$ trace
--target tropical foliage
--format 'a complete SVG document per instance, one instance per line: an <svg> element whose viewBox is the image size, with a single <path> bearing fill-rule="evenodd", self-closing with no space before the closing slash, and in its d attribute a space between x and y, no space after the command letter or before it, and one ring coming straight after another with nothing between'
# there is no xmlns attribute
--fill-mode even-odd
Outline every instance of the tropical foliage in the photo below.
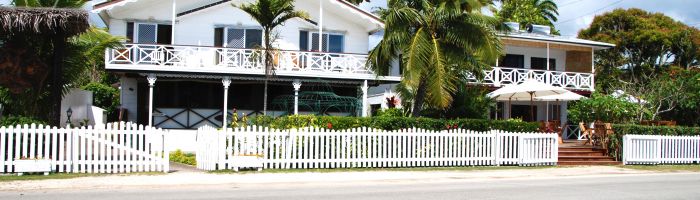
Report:
<svg viewBox="0 0 700 200"><path fill-rule="evenodd" d="M275 48L273 47L274 39L274 29L279 26L283 25L286 21L295 18L308 19L308 14L302 11L295 10L294 4L294 0L257 0L252 3L238 5L234 4L232 5L247 13L262 26L263 32L264 45L265 75L264 88L263 111L266 115L268 98L268 82L275 68L273 58Z"/></svg>
<svg viewBox="0 0 700 200"><path fill-rule="evenodd" d="M482 14L480 10L490 2L482 0L471 0L467 1L455 0L420 0L416 1L402 0L389 0L387 9L381 11L381 17L385 20L386 31L382 41L370 52L368 63L371 68L379 74L387 74L393 60L400 60L403 78L398 89L404 102L412 102L412 116L419 116L423 108L444 109L450 106L453 100L452 95L457 91L464 74L468 72L479 75L495 61L501 53L502 47L494 28L498 24L496 19Z"/></svg>
<svg viewBox="0 0 700 200"><path fill-rule="evenodd" d="M698 93L700 93L700 85L697 81L699 70L692 68L700 63L700 31L696 28L682 23L660 13L652 13L639 9L618 9L595 17L591 26L578 32L581 38L612 43L617 46L607 50L597 51L595 56L596 76L596 90L603 93L612 93L616 91L623 91L628 94L642 99L644 103L637 104L635 120L661 120L665 119L676 120L679 124L690 125L700 125L700 114Z"/></svg>
<svg viewBox="0 0 700 200"><path fill-rule="evenodd" d="M558 20L558 5L552 0L501 0L502 5L500 10L495 10L495 14L502 22L518 22L523 27L529 24L547 25L551 27L553 35L558 33L553 24Z"/></svg>
<svg viewBox="0 0 700 200"><path fill-rule="evenodd" d="M570 106L569 104L568 115L569 121L576 122L582 122L589 123L597 120L614 123L627 123L632 122L636 119L637 109L636 104L627 101L623 98L617 98L611 95L606 95L598 93L593 93L590 98L574 102Z"/></svg>

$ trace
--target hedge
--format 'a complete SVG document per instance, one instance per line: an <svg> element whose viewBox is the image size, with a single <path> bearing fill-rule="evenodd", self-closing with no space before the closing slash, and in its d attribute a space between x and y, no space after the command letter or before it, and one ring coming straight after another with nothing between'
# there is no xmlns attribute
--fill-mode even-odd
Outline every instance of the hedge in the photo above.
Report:
<svg viewBox="0 0 700 200"><path fill-rule="evenodd" d="M3 116L0 120L0 127L5 126L7 127L12 126L30 124L49 124L45 122L44 121L29 117L19 116Z"/></svg>
<svg viewBox="0 0 700 200"><path fill-rule="evenodd" d="M641 135L656 135L679 136L691 136L700 135L700 127L667 126L646 126L630 124L614 124L613 126L614 134L610 135L609 138L610 141L608 145L609 154L619 160L621 160L622 150L622 140L623 136L628 134Z"/></svg>
<svg viewBox="0 0 700 200"><path fill-rule="evenodd" d="M287 116L276 118L264 116L258 116L252 120L252 125L264 126L273 128L284 129L296 128L312 126L333 129L345 129L361 127L367 127L388 130L395 130L415 127L430 130L441 130L458 128L479 131L495 130L493 129L516 132L535 132L539 127L538 123L534 122L525 122L513 120L497 120L475 119L455 119L451 120L443 119L402 117L389 117L385 116L375 117L351 117L329 116L299 115L297 116Z"/></svg>

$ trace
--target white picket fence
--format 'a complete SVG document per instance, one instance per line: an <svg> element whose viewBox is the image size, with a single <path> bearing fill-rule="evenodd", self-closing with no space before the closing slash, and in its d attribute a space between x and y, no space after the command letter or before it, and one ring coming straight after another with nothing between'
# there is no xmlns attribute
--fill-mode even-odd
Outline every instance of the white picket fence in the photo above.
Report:
<svg viewBox="0 0 700 200"><path fill-rule="evenodd" d="M623 138L623 163L627 165L630 164L689 164L693 163L700 164L700 136L672 136L650 135L625 135Z"/></svg>
<svg viewBox="0 0 700 200"><path fill-rule="evenodd" d="M164 151L164 130L131 123L120 122L94 127L68 128L59 128L33 124L29 125L0 128L0 173L10 173L15 172L15 161L22 160L50 160L52 172L87 173L119 173L165 171L169 170L168 154Z"/></svg>
<svg viewBox="0 0 700 200"><path fill-rule="evenodd" d="M205 170L232 169L242 165L233 161L240 156L259 156L264 168L335 168L453 166L518 165L556 165L558 157L557 134L529 133L514 133L499 131L478 132L465 130L431 131L416 128L394 131L389 131L366 128L358 128L347 130L333 130L314 128L279 130L262 127L251 127L221 130L210 127L201 127L197 133L197 168Z"/></svg>

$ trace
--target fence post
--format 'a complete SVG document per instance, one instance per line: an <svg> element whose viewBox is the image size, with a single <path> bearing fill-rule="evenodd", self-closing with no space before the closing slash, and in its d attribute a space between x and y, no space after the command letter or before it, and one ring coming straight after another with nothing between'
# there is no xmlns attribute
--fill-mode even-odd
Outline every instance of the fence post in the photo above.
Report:
<svg viewBox="0 0 700 200"><path fill-rule="evenodd" d="M491 130L491 131L495 138L494 140L495 144L493 145L494 151L494 165L496 166L500 166L501 163L500 160L502 150L501 145L502 138L501 130Z"/></svg>
<svg viewBox="0 0 700 200"><path fill-rule="evenodd" d="M162 150L164 158L163 161L162 160L164 166L163 167L164 173L168 173L170 169L169 166L169 153L165 137L166 135L164 130L160 129L158 129L159 134L160 133L162 140L161 147L162 145Z"/></svg>
<svg viewBox="0 0 700 200"><path fill-rule="evenodd" d="M654 161L658 162L655 164L660 164L662 161L662 136L657 136L655 137L656 141L656 160Z"/></svg>

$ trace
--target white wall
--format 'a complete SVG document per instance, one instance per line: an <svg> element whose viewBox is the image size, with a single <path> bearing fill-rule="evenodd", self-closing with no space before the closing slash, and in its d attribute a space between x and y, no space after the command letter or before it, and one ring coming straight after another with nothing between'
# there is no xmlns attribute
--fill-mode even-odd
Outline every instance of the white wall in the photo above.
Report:
<svg viewBox="0 0 700 200"><path fill-rule="evenodd" d="M531 68L531 58L534 57L547 58L547 49L545 48L526 47L506 45L505 50L507 54L511 54L524 55L524 64L525 68ZM549 58L556 59L556 71L562 71L565 69L566 59L566 51L563 50L550 48ZM550 70L555 70L554 68Z"/></svg>
<svg viewBox="0 0 700 200"><path fill-rule="evenodd" d="M247 13L231 6L231 3L225 3L217 6L179 17L175 26L175 43L183 45L193 45L214 46L214 28L218 26L247 27L260 27ZM127 9L116 8L112 15L117 17L110 19L110 33L115 35L126 36L126 21L155 22L165 24L171 24L171 18L172 8L170 3L164 4L158 1L148 1L137 4L140 9L136 9L132 6ZM356 53L367 54L369 47L369 33L364 26L336 13L326 11L323 16L324 26L324 32L344 33L344 52L349 53ZM298 19L293 19L276 29L278 36L277 46L282 49L291 50L299 50L299 30L307 30L316 32L318 27L308 22ZM317 1L295 1L295 9L306 11L313 21L319 22L319 6ZM201 1L200 5L204 5L206 1ZM238 4L244 1L233 1ZM187 10L180 8L179 12Z"/></svg>
<svg viewBox="0 0 700 200"><path fill-rule="evenodd" d="M137 93L138 95L137 78L122 77L120 80L120 100L122 108L127 108L127 115L128 121L133 122L137 122L138 102Z"/></svg>
<svg viewBox="0 0 700 200"><path fill-rule="evenodd" d="M66 123L68 120L67 112L69 108L72 112L70 120L72 125L78 125L88 119L88 123L84 125L89 125L104 124L106 121L106 117L104 113L104 109L92 106L93 100L93 96L92 92L76 88L72 88L62 99L61 104L60 122L60 126L66 126Z"/></svg>

